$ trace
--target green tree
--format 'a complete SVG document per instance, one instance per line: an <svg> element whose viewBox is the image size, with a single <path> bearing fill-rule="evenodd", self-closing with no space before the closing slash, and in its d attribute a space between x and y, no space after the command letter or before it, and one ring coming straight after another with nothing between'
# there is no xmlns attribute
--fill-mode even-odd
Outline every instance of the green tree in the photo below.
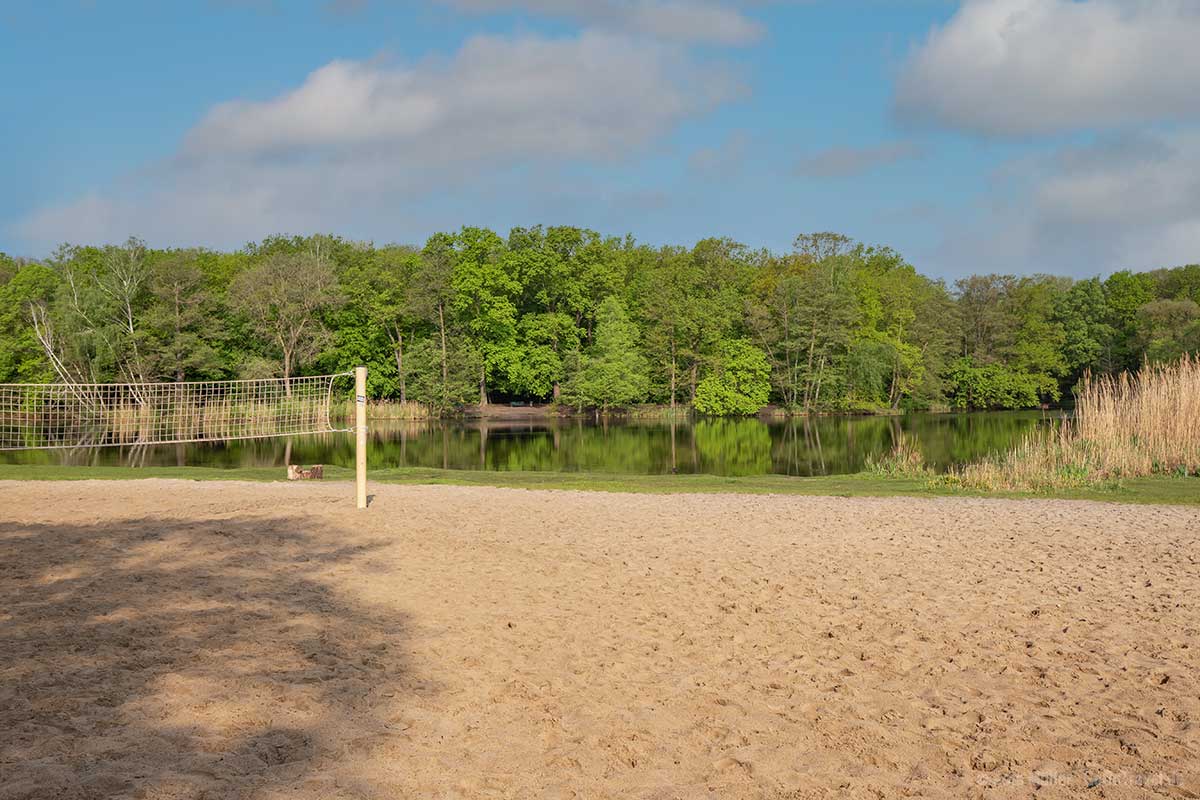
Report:
<svg viewBox="0 0 1200 800"><path fill-rule="evenodd" d="M955 291L962 336L960 355L968 357L979 363L993 363L1002 359L1005 350L1014 340L1019 321L1010 314L1011 304L1007 303L1017 279L1012 276L990 274L986 275L973 275L955 282Z"/></svg>
<svg viewBox="0 0 1200 800"><path fill-rule="evenodd" d="M515 276L510 273L503 258L504 242L492 231L480 228L466 227L455 238L455 259L451 280L453 291L453 308L474 351L479 354L479 406L487 406L489 378L507 376L519 354L517 343L518 310L515 302L521 287Z"/></svg>
<svg viewBox="0 0 1200 800"><path fill-rule="evenodd" d="M0 382L50 382L55 374L31 323L31 313L38 308L44 308L52 301L59 284L58 275L48 267L33 262L17 268L14 262L14 271L0 285Z"/></svg>
<svg viewBox="0 0 1200 800"><path fill-rule="evenodd" d="M549 396L556 401L561 397L562 382L566 377L568 356L579 349L581 331L567 314L553 312L525 313L518 324L518 353L508 367L508 384L514 392L542 399Z"/></svg>
<svg viewBox="0 0 1200 800"><path fill-rule="evenodd" d="M245 317L251 329L259 335L268 352L276 358L290 395L290 379L295 372L316 356L328 342L329 333L322 315L342 304L342 298L333 269L327 259L308 252L271 254L255 266L239 275L230 287L230 301L233 309Z"/></svg>
<svg viewBox="0 0 1200 800"><path fill-rule="evenodd" d="M1004 363L1013 370L1028 375L1038 383L1040 397L1055 403L1061 396L1061 379L1068 373L1068 363L1064 355L1066 337L1062 326L1055 317L1056 308L1066 280L1045 276L1035 276L1021 279L1015 283L1007 300L1008 314L1017 321L1013 339L1003 350Z"/></svg>
<svg viewBox="0 0 1200 800"><path fill-rule="evenodd" d="M1148 274L1155 284L1155 294L1158 299L1191 300L1200 304L1200 264L1190 264L1169 269L1154 270Z"/></svg>
<svg viewBox="0 0 1200 800"><path fill-rule="evenodd" d="M951 365L949 377L950 397L954 406L961 409L1019 409L1039 406L1043 385L1038 377L997 363L979 365L970 357L961 357Z"/></svg>
<svg viewBox="0 0 1200 800"><path fill-rule="evenodd" d="M408 308L411 313L427 322L434 328L436 339L438 378L436 382L440 389L433 395L438 400L433 404L440 410L445 411L457 402L457 393L451 387L459 381L452 373L452 364L457 364L460 360L451 358L452 346L455 336L452 308L455 292L452 282L457 256L455 250L455 238L452 234L438 233L428 238L409 284Z"/></svg>
<svg viewBox="0 0 1200 800"><path fill-rule="evenodd" d="M568 386L568 397L581 407L590 406L606 410L612 407L629 405L645 398L649 383L645 361L637 347L638 332L636 326L629 318L621 301L614 296L601 303L597 313L595 340L590 352L582 357L580 367Z"/></svg>
<svg viewBox="0 0 1200 800"><path fill-rule="evenodd" d="M714 370L701 381L698 387L695 405L697 410L705 414L716 416L745 416L755 413L768 403L770 390L770 366L764 353L747 340L739 339L721 343L720 354Z"/></svg>
<svg viewBox="0 0 1200 800"><path fill-rule="evenodd" d="M3 252L0 252L0 286L8 283L16 274L19 268L17 261Z"/></svg>
<svg viewBox="0 0 1200 800"><path fill-rule="evenodd" d="M30 319L35 334L56 374L65 382L100 382L104 381L141 382L146 380L146 369L140 344L143 337L142 318L148 299L149 268L144 243L132 238L123 245L99 248L62 246L53 254L48 264L58 275L62 284L52 303L35 303L30 310Z"/></svg>
<svg viewBox="0 0 1200 800"><path fill-rule="evenodd" d="M806 348L801 323L802 271L808 267L797 259L770 257L757 274L752 285L747 321L755 341L766 355L771 365L771 382L776 395L784 405L790 408L799 408L804 384L800 374Z"/></svg>
<svg viewBox="0 0 1200 800"><path fill-rule="evenodd" d="M1043 400L1056 401L1061 397L1062 379L1068 374L1069 364L1064 355L1067 339L1059 314L1060 298L1065 291L1066 281L1046 276L1018 278L1013 276L989 275L970 277L956 282L957 301L962 327L962 360L950 370L951 382L959 381L949 391L960 405L967 397L979 398L978 385L996 387L1007 386L1015 390L989 392L985 407L1027 407L1040 404ZM1009 397L1017 405L995 406L995 397ZM1031 401L1025 391L1030 386L1035 387L1035 399Z"/></svg>
<svg viewBox="0 0 1200 800"><path fill-rule="evenodd" d="M1084 371L1102 368L1107 353L1111 352L1116 333L1108 321L1109 313L1103 284L1098 278L1075 282L1068 291L1059 296L1054 316L1063 330L1063 347L1062 352L1066 362L1070 382L1075 383Z"/></svg>
<svg viewBox="0 0 1200 800"><path fill-rule="evenodd" d="M1158 300L1147 303L1138 309L1136 345L1146 359L1152 362L1162 362L1178 360L1182 355L1200 353L1200 305L1189 299L1179 300Z"/></svg>
<svg viewBox="0 0 1200 800"><path fill-rule="evenodd" d="M439 336L414 338L406 353L406 361L409 374L408 387L408 400L426 405L439 412L445 413L456 407L466 404L477 398L479 365L478 355L467 347L463 339L456 337L449 338L445 352L441 348ZM444 363L445 372L441 371Z"/></svg>
<svg viewBox="0 0 1200 800"><path fill-rule="evenodd" d="M699 327L691 297L697 292L698 278L692 269L693 264L688 253L680 248L663 248L654 257L639 293L642 326L645 334L645 345L654 365L654 371L663 389L663 394L674 411L678 399L680 364L687 341L694 338Z"/></svg>
<svg viewBox="0 0 1200 800"><path fill-rule="evenodd" d="M797 290L798 331L803 351L797 370L801 383L800 405L806 412L821 408L822 404L835 405L841 390L845 388L847 362L853 335L860 319L861 310L855 290L853 265L845 255L830 256L800 272Z"/></svg>
<svg viewBox="0 0 1200 800"><path fill-rule="evenodd" d="M938 398L941 392L940 373L951 356L957 337L957 314L943 284L924 278L897 253L889 248L868 248L858 245L851 251L855 264L855 289L861 313L847 360L847 387L850 391L852 404L867 409L883 406L898 409L903 401L919 396L927 401Z"/></svg>
<svg viewBox="0 0 1200 800"><path fill-rule="evenodd" d="M142 338L148 374L154 378L181 381L191 378L213 378L221 373L221 360L214 344L224 333L222 319L205 284L205 277L197 263L197 254L193 251L179 251L163 255L151 266L148 286L151 300L145 313Z"/></svg>
<svg viewBox="0 0 1200 800"><path fill-rule="evenodd" d="M515 277L522 290L519 306L521 316L517 333L517 352L509 368L509 386L514 392L543 398L550 394L556 402L561 394L561 385L566 375L566 355L577 349L594 314L591 278L606 255L598 234L578 228L556 227L545 230L538 226L533 228L514 228L510 234L506 256L507 272Z"/></svg>
<svg viewBox="0 0 1200 800"><path fill-rule="evenodd" d="M390 378L394 373L394 383L386 390L405 404L408 399L408 376L411 365L406 365L405 348L415 329L425 322L411 301L413 281L421 266L421 254L415 247L392 246L376 250L372 247L365 258L356 259L343 273L340 282L348 301L346 313L356 315L352 337L342 335L340 345L344 349L347 340L355 341L353 361L373 362L374 342L385 339L390 353L385 370L372 370L372 376L383 372ZM374 386L381 386L382 382L376 376ZM349 326L338 326L340 332Z"/></svg>
<svg viewBox="0 0 1200 800"><path fill-rule="evenodd" d="M658 392L674 408L683 390L688 401L694 403L700 374L706 362L715 357L717 347L743 320L745 307L744 296L750 280L747 250L742 245L727 239L705 239L690 250L670 247L658 250L639 284L640 296L637 303Z"/></svg>
<svg viewBox="0 0 1200 800"><path fill-rule="evenodd" d="M1113 274L1104 281L1105 298L1108 311L1106 322L1116 333L1112 345L1104 355L1102 365L1107 372L1136 368L1141 357L1136 345L1138 321L1138 310L1144 305L1154 300L1153 281L1149 276L1136 274L1129 271L1121 271Z"/></svg>

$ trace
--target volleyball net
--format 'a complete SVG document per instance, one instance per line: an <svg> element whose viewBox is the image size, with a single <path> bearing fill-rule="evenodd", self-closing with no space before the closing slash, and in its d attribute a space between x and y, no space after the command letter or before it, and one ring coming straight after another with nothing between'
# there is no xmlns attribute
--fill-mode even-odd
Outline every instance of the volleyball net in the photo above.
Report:
<svg viewBox="0 0 1200 800"><path fill-rule="evenodd" d="M146 445L197 442L211 442L351 431L350 420L334 420L332 409L344 407L337 395L354 385L355 373L346 372L333 375L227 381L115 384L0 384L0 450L13 450Z"/></svg>

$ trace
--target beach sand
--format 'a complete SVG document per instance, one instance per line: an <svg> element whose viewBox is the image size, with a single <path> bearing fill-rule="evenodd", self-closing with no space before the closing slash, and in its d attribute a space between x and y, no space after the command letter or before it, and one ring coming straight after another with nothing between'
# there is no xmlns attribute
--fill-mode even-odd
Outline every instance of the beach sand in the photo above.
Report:
<svg viewBox="0 0 1200 800"><path fill-rule="evenodd" d="M373 507L357 513L349 484L90 482L0 483L0 798L953 798L1200 797L1200 510L1040 500L830 498L720 495L632 495L445 487L376 486Z"/></svg>

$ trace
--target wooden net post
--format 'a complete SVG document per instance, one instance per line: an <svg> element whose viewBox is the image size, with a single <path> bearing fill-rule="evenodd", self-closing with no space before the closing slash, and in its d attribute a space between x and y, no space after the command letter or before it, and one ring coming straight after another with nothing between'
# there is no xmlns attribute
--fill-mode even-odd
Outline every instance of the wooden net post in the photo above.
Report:
<svg viewBox="0 0 1200 800"><path fill-rule="evenodd" d="M367 367L356 367L355 372L355 407L356 419L355 423L356 443L356 488L357 508L364 510L367 506L367 486L366 481L367 459L366 381L367 375Z"/></svg>

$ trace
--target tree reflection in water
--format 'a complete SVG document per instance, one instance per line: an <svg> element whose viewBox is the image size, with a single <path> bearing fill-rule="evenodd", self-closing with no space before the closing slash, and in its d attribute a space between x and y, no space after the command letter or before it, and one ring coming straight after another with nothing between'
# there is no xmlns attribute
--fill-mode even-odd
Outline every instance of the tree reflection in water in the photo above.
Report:
<svg viewBox="0 0 1200 800"><path fill-rule="evenodd" d="M868 458L890 452L902 435L915 442L933 468L943 469L1007 449L1035 426L1056 424L1057 416L1033 412L995 412L970 414L913 414L901 416L643 420L599 419L460 420L412 422L372 420L370 466L512 471L560 471L635 474L698 473L733 476L775 473L802 476L861 472ZM294 463L353 466L353 438L343 433L287 439L232 442L219 445L178 445L0 453L0 463L39 463L73 465L268 467Z"/></svg>

